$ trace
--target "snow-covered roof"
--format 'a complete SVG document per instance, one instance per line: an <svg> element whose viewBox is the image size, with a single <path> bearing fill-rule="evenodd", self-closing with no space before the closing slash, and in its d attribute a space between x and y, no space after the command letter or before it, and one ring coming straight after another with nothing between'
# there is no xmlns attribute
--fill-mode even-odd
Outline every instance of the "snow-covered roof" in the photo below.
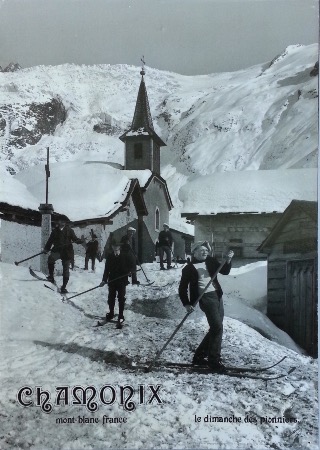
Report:
<svg viewBox="0 0 320 450"><path fill-rule="evenodd" d="M38 211L39 204L40 202L30 193L25 185L16 179L5 170L6 169L1 168L0 187L0 203L4 203L19 207Z"/></svg>
<svg viewBox="0 0 320 450"><path fill-rule="evenodd" d="M152 174L150 170L123 171L112 167L104 162L77 161L50 164L49 192L49 203L53 204L55 212L66 215L72 221L108 217L116 211L127 197L131 184L131 179L136 178L143 187ZM28 194L20 197L24 207L30 207L36 202L37 207L45 201L45 173L44 166L38 165L21 172L15 176L13 181L23 186ZM16 197L14 187L11 191L12 197ZM8 204L12 202L9 194L7 198Z"/></svg>
<svg viewBox="0 0 320 450"><path fill-rule="evenodd" d="M193 236L194 236L194 225L189 224L180 220L174 218L170 218L170 224L169 222L170 228L170 229Z"/></svg>
<svg viewBox="0 0 320 450"><path fill-rule="evenodd" d="M130 179L138 179L139 183L141 187L145 187L145 186L149 180L152 175L152 173L149 169L146 169L142 170L122 170L121 173L122 173Z"/></svg>
<svg viewBox="0 0 320 450"><path fill-rule="evenodd" d="M315 201L317 200L317 169L313 168L303 169L265 170L260 170L229 172L221 172L199 178L182 187L179 193L179 197L183 203L182 215L193 214L208 215L222 213L260 213L283 212L293 199Z"/></svg>

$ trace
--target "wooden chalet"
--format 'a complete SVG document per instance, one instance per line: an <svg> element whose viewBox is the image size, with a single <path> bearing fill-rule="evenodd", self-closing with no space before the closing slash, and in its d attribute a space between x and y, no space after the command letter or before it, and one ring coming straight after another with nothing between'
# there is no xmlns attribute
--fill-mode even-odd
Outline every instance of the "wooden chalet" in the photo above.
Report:
<svg viewBox="0 0 320 450"><path fill-rule="evenodd" d="M267 315L276 325L285 331L303 348L312 356L317 356L317 278L318 274L317 263L317 202L309 201L293 200L287 208L268 236L258 248L258 252L266 253L268 262Z"/></svg>

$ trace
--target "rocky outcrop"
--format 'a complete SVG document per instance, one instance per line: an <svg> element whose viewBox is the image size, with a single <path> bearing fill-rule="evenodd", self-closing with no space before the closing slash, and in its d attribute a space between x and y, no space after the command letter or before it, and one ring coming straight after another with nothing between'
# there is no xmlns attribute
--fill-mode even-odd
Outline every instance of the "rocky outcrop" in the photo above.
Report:
<svg viewBox="0 0 320 450"><path fill-rule="evenodd" d="M122 128L117 125L115 125L115 126L108 123L98 123L93 126L93 130L96 132L109 135L112 136L117 136L121 135L124 131Z"/></svg>
<svg viewBox="0 0 320 450"><path fill-rule="evenodd" d="M22 69L22 67L17 63L12 63L12 61L9 65L2 70L0 71L5 72L14 72Z"/></svg>
<svg viewBox="0 0 320 450"><path fill-rule="evenodd" d="M319 74L319 61L317 61L314 66L312 70L310 72L310 76L318 76Z"/></svg>
<svg viewBox="0 0 320 450"><path fill-rule="evenodd" d="M43 103L34 103L21 107L10 105L0 106L0 136L4 137L8 147L13 146L17 148L22 148L28 145L34 145L41 139L42 135L48 134L53 134L57 126L65 121L66 117L66 110L61 100L54 97L51 101Z"/></svg>

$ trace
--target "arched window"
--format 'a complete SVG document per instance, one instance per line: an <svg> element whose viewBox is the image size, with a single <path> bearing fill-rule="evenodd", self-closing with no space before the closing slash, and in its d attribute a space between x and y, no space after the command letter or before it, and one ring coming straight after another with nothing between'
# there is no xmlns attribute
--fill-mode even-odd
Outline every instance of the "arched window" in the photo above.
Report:
<svg viewBox="0 0 320 450"><path fill-rule="evenodd" d="M155 212L155 231L160 231L160 212L158 207L156 207Z"/></svg>

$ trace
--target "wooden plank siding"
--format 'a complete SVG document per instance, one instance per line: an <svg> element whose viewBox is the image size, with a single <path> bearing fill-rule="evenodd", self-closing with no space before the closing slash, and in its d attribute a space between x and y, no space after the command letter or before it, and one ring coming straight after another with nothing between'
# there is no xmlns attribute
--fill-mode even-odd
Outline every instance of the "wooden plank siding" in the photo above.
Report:
<svg viewBox="0 0 320 450"><path fill-rule="evenodd" d="M286 328L288 332L299 345L307 350L310 355L315 355L317 348L317 312L315 268L315 259L288 261L287 289L285 307L287 322Z"/></svg>

